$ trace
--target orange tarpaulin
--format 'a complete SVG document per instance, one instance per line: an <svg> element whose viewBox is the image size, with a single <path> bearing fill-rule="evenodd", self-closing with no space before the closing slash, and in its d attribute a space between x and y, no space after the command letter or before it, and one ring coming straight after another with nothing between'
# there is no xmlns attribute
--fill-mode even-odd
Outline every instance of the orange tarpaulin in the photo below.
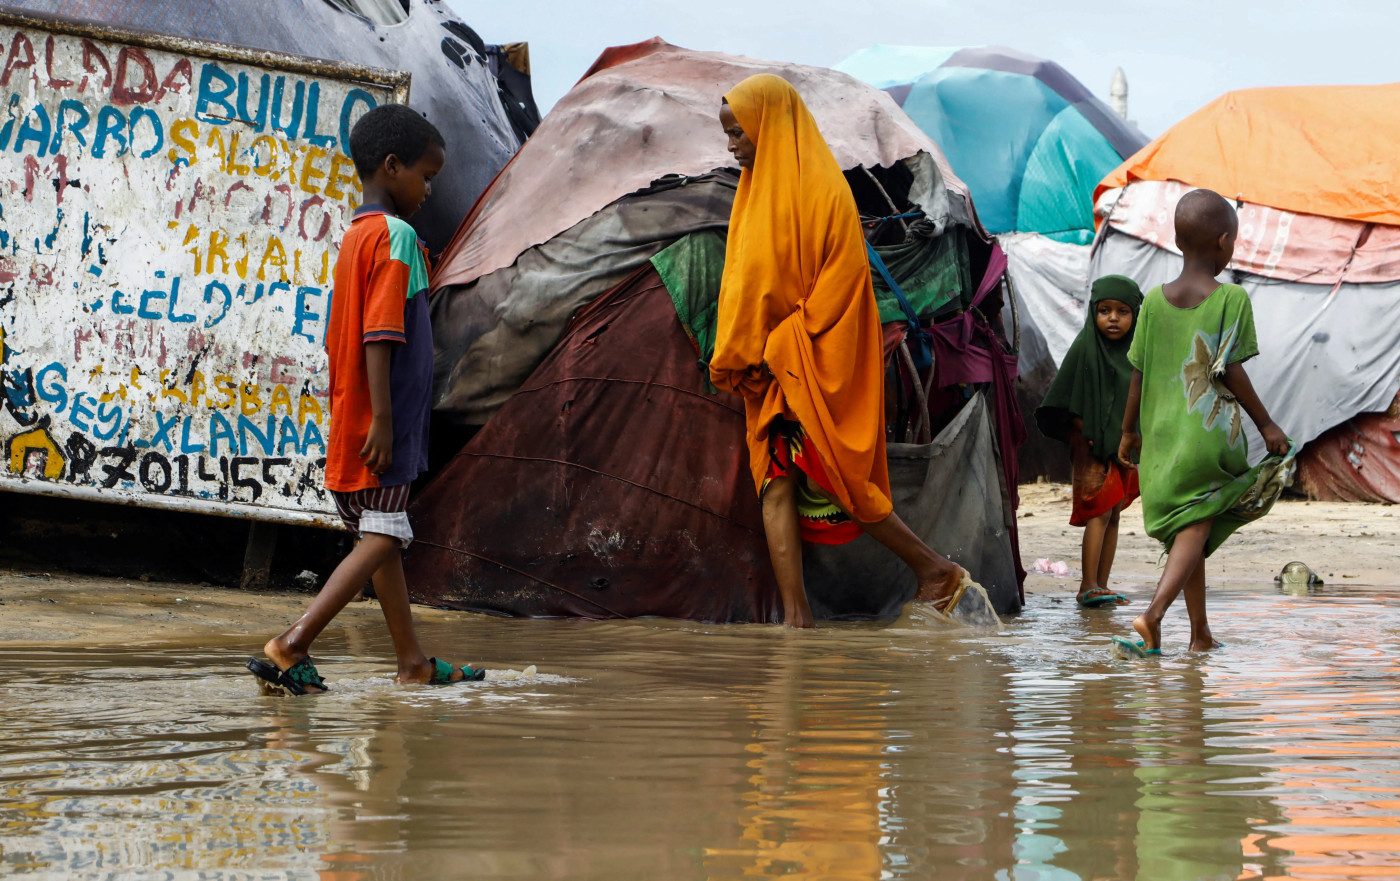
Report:
<svg viewBox="0 0 1400 881"><path fill-rule="evenodd" d="M1094 201L1104 192L1136 180L1175 180L1214 190L1227 197L1294 212L1400 226L1400 163L1395 146L1400 142L1400 83L1375 86L1332 86L1264 88L1230 92L1181 121L1130 158L1097 186Z"/></svg>

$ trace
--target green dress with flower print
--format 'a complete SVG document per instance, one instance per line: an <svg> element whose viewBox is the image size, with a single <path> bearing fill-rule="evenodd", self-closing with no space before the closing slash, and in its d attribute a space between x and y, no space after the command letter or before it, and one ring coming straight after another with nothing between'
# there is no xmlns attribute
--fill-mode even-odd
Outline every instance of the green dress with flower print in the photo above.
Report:
<svg viewBox="0 0 1400 881"><path fill-rule="evenodd" d="M1168 546L1183 527L1211 518L1213 522L1205 553L1209 555L1240 526L1266 512L1286 481L1293 457L1273 457L1252 469L1248 464L1243 410L1223 384L1224 367L1258 355L1251 301L1242 287L1225 283L1194 308L1177 308L1167 301L1160 285L1146 294L1128 356L1129 363L1143 374L1140 419L1142 442L1139 475L1146 532Z"/></svg>

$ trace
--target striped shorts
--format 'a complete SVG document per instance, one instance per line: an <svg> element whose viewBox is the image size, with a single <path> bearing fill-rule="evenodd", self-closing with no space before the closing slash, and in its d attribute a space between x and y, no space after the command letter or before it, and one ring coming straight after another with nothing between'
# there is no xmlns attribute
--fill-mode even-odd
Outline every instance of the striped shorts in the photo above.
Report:
<svg viewBox="0 0 1400 881"><path fill-rule="evenodd" d="M358 537L366 533L387 535L398 540L401 548L407 548L413 540L413 534L406 511L410 486L404 485L363 489L352 492L331 491L340 516L350 531Z"/></svg>

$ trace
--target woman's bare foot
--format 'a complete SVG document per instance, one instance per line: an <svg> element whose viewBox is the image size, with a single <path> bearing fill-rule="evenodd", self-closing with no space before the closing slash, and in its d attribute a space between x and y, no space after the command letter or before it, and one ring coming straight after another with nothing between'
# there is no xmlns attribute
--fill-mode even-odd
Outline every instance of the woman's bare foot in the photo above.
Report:
<svg viewBox="0 0 1400 881"><path fill-rule="evenodd" d="M1160 649L1160 621L1149 621L1145 614L1136 617L1133 622L1133 628L1143 640L1143 649Z"/></svg>
<svg viewBox="0 0 1400 881"><path fill-rule="evenodd" d="M281 636L270 639L264 646L264 655L282 671L286 671L310 654L305 651L295 651L283 642ZM326 688L319 688L313 685L303 685L309 694L324 693Z"/></svg>
<svg viewBox="0 0 1400 881"><path fill-rule="evenodd" d="M1212 650L1223 646L1223 644L1215 640L1209 631L1201 635L1197 635L1193 637L1188 647L1188 651L1195 652L1203 652Z"/></svg>
<svg viewBox="0 0 1400 881"><path fill-rule="evenodd" d="M918 574L918 581L915 598L915 602L930 602L935 604L952 597L962 580L968 573L958 565L945 560L943 565L933 567L927 572Z"/></svg>
<svg viewBox="0 0 1400 881"><path fill-rule="evenodd" d="M785 609L784 616L784 623L791 628L815 628L815 622L809 607L804 603L794 609Z"/></svg>

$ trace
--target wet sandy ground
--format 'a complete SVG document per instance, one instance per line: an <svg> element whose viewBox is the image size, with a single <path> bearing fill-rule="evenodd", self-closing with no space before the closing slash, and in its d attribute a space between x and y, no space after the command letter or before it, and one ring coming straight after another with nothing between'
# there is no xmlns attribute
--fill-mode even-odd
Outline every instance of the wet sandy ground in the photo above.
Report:
<svg viewBox="0 0 1400 881"><path fill-rule="evenodd" d="M252 593L213 587L81 576L63 572L0 571L0 642L13 644L146 645L201 636L222 645L247 643L250 651L259 647L263 638L295 619L310 597L306 593ZM1284 500L1263 520L1242 529L1209 560L1207 573L1211 583L1267 583L1290 560L1303 560L1331 585L1400 586L1400 506ZM1019 521L1023 559L1028 568L1037 557L1069 563L1072 574L1068 579L1032 574L1026 584L1028 593L1058 595L1077 587L1081 530L1069 526L1070 497L1068 485L1042 483L1023 485ZM1125 588L1140 588L1145 595L1160 573L1161 547L1143 532L1140 506L1134 505L1123 515L1115 575ZM350 605L334 625L354 629L382 621L375 601L369 600ZM416 606L421 620L449 620L457 613Z"/></svg>
<svg viewBox="0 0 1400 881"><path fill-rule="evenodd" d="M1269 582L1286 563L1296 560L1306 563L1330 585L1400 585L1400 506L1282 499L1266 517L1237 531L1207 562L1207 582ZM1027 579L1027 590L1037 592L1077 588L1082 530L1068 525L1071 505L1069 485L1041 483L1022 485L1019 518L1023 562L1029 568L1036 558L1066 561L1073 572L1071 579L1032 575ZM1114 568L1115 578L1153 585L1160 573L1161 545L1144 534L1141 505L1135 503L1122 515L1118 551Z"/></svg>

